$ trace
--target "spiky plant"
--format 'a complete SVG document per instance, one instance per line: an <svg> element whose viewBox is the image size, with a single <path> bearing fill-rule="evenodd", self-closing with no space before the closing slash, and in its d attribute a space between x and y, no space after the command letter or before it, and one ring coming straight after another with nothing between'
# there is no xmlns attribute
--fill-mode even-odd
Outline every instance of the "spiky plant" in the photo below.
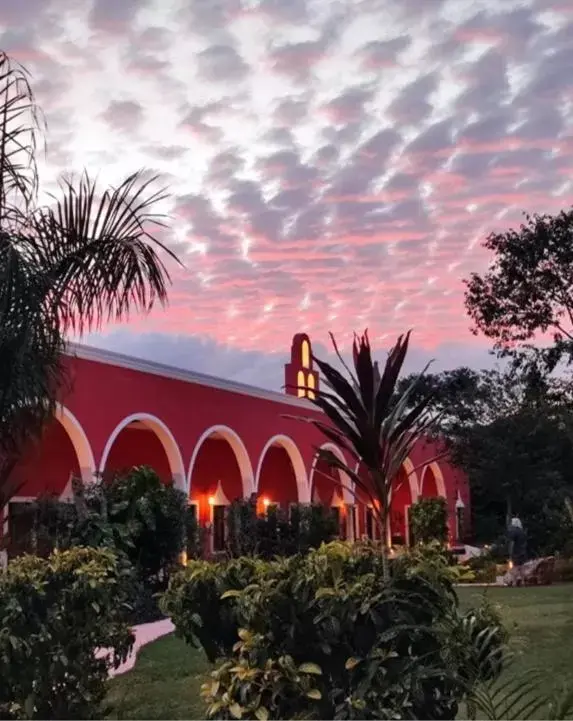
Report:
<svg viewBox="0 0 573 721"><path fill-rule="evenodd" d="M431 395L413 402L413 393L418 381L418 377L398 396L397 383L409 346L410 332L400 336L388 355L382 373L373 358L368 334L367 330L360 336L354 333L353 348L353 371L349 368L342 357L334 336L330 334L335 352L347 374L347 378L334 367L312 354L321 374L321 385L311 400L324 414L325 418L300 418L319 429L323 435L344 451L352 459L350 463L344 463L329 450L319 449L319 455L331 467L342 471L353 483L352 494L361 491L371 503L374 517L384 540L385 574L388 575L387 555L389 535L390 507L395 479L417 442L426 435L437 418L430 411ZM360 473L360 464L365 472L365 476Z"/></svg>
<svg viewBox="0 0 573 721"><path fill-rule="evenodd" d="M115 188L103 189L87 174L62 181L58 195L48 207L39 207L37 202L38 176L35 159L38 142L44 129L27 72L0 50L0 509L15 491L11 473L27 443L38 438L46 424L54 415L65 378L61 356L68 331L80 334L96 329L107 319L124 320L133 311L148 312L156 302L166 303L169 278L163 259L175 257L151 231L163 222L155 207L166 195L151 188L154 179L146 180L142 173L134 173Z"/></svg>

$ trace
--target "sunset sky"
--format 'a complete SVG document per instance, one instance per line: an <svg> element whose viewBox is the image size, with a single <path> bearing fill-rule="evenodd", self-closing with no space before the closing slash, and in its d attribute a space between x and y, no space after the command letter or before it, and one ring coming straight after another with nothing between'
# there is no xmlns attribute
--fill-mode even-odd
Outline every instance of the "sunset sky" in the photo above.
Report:
<svg viewBox="0 0 573 721"><path fill-rule="evenodd" d="M488 363L487 345L471 335L463 304L463 278L486 267L488 259L479 245L488 233L519 224L522 212L553 212L573 205L573 0L6 0L0 0L0 47L27 66L49 126L47 156L41 167L44 191L50 191L58 174L86 167L112 184L139 167L160 173L170 188L171 231L164 237L184 262L184 270L171 266L174 281L169 308L90 339L92 344L277 389L293 333L306 330L315 342L315 350L327 347L329 329L345 344L354 331L369 327L374 346L384 351L399 332L414 328L411 368L436 357L438 368Z"/></svg>

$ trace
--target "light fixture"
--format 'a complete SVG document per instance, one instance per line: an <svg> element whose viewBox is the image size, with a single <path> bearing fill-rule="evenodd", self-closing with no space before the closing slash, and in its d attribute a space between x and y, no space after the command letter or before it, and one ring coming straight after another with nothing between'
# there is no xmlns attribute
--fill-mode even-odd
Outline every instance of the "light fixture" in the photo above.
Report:
<svg viewBox="0 0 573 721"><path fill-rule="evenodd" d="M208 500L209 505L213 506L215 503L215 498L214 496L210 496Z"/></svg>
<svg viewBox="0 0 573 721"><path fill-rule="evenodd" d="M462 500L458 491L458 495L456 501L455 506L457 510L460 510L465 508L465 505Z"/></svg>
<svg viewBox="0 0 573 721"><path fill-rule="evenodd" d="M265 508L268 508L271 502L270 501L268 498L264 498L263 500L263 504Z"/></svg>

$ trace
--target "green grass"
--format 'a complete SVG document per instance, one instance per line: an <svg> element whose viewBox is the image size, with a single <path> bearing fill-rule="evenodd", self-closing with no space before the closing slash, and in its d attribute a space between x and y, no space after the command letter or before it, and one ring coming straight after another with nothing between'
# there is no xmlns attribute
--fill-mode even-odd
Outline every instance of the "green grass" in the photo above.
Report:
<svg viewBox="0 0 573 721"><path fill-rule="evenodd" d="M459 593L462 606L467 607L478 604L483 594L501 607L503 617L512 635L512 647L517 656L514 668L515 673L535 668L548 672L548 686L558 686L571 678L571 663L573 659L573 584L559 586L523 588L460 588ZM201 719L206 715L200 695L200 686L211 667L200 650L191 648L173 636L168 636L141 649L134 670L111 681L108 698L109 712L107 717L111 719Z"/></svg>
<svg viewBox="0 0 573 721"><path fill-rule="evenodd" d="M204 705L200 696L200 687L210 670L210 665L202 651L192 648L173 635L169 635L142 648L138 654L136 664L133 670L111 680L107 701L108 708L107 719L205 719Z"/></svg>
<svg viewBox="0 0 573 721"><path fill-rule="evenodd" d="M553 586L520 588L500 588L496 587L480 588L459 588L460 601L463 607L475 606L480 603L480 598L483 594L492 602L500 607L503 619L511 635L510 646L515 655L512 672L517 673L538 669L547 673L548 685L557 688L565 682L572 682L571 664L573 659L573 583Z"/></svg>

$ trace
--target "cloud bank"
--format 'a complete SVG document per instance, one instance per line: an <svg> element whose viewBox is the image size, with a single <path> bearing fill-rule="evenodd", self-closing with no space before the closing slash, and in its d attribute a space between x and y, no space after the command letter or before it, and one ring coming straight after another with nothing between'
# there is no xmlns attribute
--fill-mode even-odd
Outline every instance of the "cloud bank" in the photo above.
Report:
<svg viewBox="0 0 573 721"><path fill-rule="evenodd" d="M185 268L174 267L170 308L131 321L128 328L112 328L95 343L187 366L263 385L280 386L283 357L295 332L304 330L324 345L329 330L348 343L353 329L369 328L376 347L387 347L397 334L413 327L416 361L435 356L443 366L487 362L483 343L471 337L463 307L463 278L488 263L480 244L488 233L520 223L522 211L553 212L573 204L573 5L559 0L358 0L352 3L328 0L97 0L80 4L67 0L6 0L0 9L0 46L28 66L50 130L47 160L43 166L44 190L50 190L60 172L89 168L111 183L142 166L159 174L170 184L172 227L165 239L178 253Z"/></svg>

